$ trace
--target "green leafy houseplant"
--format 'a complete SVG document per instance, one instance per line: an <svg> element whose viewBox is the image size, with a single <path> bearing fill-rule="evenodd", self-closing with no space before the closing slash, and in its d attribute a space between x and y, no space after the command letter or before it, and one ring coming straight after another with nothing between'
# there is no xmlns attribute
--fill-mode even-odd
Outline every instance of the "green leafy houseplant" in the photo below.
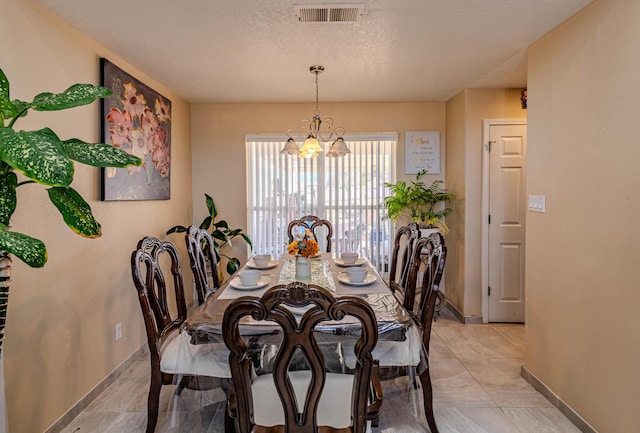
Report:
<svg viewBox="0 0 640 433"><path fill-rule="evenodd" d="M206 204L209 214L202 222L199 227L210 232L214 241L214 250L219 264L221 255L227 259L227 263L226 270L230 276L239 269L240 265L239 259L235 257L230 257L220 252L225 245L232 246L232 240L238 236L242 237L247 244L252 247L251 239L240 229L230 229L228 223L224 220L216 221L218 214L217 208L212 198L207 194L205 194ZM188 227L179 225L173 227L166 232L167 234L185 232L187 231Z"/></svg>
<svg viewBox="0 0 640 433"><path fill-rule="evenodd" d="M74 161L98 167L123 167L142 164L141 159L103 143L87 143L75 138L62 140L48 127L35 131L18 131L13 128L17 120L26 116L30 110L41 111L56 111L89 104L97 99L109 96L111 91L103 87L86 84L75 84L60 94L40 93L30 102L10 99L8 78L0 68L0 343L1 347L9 290L12 254L31 267L43 267L47 260L46 246L41 240L10 230L10 220L17 206L17 188L29 184L40 184L47 187L49 199L62 215L64 221L71 230L84 237L95 238L101 236L101 226L95 219L87 202L70 186L74 173ZM25 179L20 180L16 172L21 173Z"/></svg>
<svg viewBox="0 0 640 433"><path fill-rule="evenodd" d="M416 175L416 179L408 184L404 181L399 181L396 183L385 183L392 195L385 197L384 201L384 205L387 210L387 216L393 221L397 221L401 216L406 215L413 221L418 223L422 228L439 228L446 234L449 230L445 223L441 220L452 212L452 209L447 207L441 207L441 204L455 199L455 195L442 188L443 180L436 180L428 188L421 179L427 172L423 170Z"/></svg>

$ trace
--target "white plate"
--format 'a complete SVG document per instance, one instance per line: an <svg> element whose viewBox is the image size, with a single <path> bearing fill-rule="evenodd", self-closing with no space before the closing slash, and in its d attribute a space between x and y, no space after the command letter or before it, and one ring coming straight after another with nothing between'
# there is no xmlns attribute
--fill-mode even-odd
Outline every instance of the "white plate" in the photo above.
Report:
<svg viewBox="0 0 640 433"><path fill-rule="evenodd" d="M376 276L372 274L367 274L363 282L353 282L351 281L346 273L342 273L337 276L338 281L339 281L345 284L355 286L364 286L369 285L376 281Z"/></svg>
<svg viewBox="0 0 640 433"><path fill-rule="evenodd" d="M356 261L356 262L352 264L348 264L344 263L343 259L339 258L335 259L335 262L338 266L345 267L359 266L365 263L366 259L362 257L359 257Z"/></svg>
<svg viewBox="0 0 640 433"><path fill-rule="evenodd" d="M247 262L247 266L254 269L263 269L261 270L270 269L275 267L278 265L278 261L272 260L269 261L268 264L260 266L260 265L255 264L253 260L251 259Z"/></svg>
<svg viewBox="0 0 640 433"><path fill-rule="evenodd" d="M252 286L246 286L242 284L239 277L234 277L229 283L230 287L240 290L256 290L265 287L270 281L269 277L265 276L261 276L261 277L257 284Z"/></svg>

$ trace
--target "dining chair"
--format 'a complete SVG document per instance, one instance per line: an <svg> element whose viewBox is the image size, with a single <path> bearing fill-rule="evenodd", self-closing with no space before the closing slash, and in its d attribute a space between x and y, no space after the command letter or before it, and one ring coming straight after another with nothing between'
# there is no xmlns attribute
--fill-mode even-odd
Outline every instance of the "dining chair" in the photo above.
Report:
<svg viewBox="0 0 640 433"><path fill-rule="evenodd" d="M397 232L394 241L394 246L392 251L389 275L389 286L392 291L408 311L413 310L415 294L415 289L412 296L407 296L406 292L410 269L413 256L413 248L416 241L421 235L418 224L413 222L405 226L400 227Z"/></svg>
<svg viewBox="0 0 640 433"><path fill-rule="evenodd" d="M176 394L180 394L185 387L195 387L197 376L219 377L220 373L212 359L213 352L207 344L191 345L179 329L187 317L187 311L182 274L177 249L172 243L149 236L140 240L131 257L132 276L137 291L144 320L150 354L151 378L147 406L148 416L146 433L153 433L158 420L160 391L163 385L177 384ZM168 267L170 275L164 273Z"/></svg>
<svg viewBox="0 0 640 433"><path fill-rule="evenodd" d="M198 305L201 305L208 296L214 293L220 286L219 274L214 241L211 235L206 229L202 229L197 226L192 225L187 230L185 237L187 250L195 283Z"/></svg>
<svg viewBox="0 0 640 433"><path fill-rule="evenodd" d="M331 252L331 239L333 235L333 228L331 222L325 219L321 219L314 215L306 215L289 223L287 230L289 243L293 242L296 235L303 229L309 228L318 242L321 251L327 252Z"/></svg>
<svg viewBox="0 0 640 433"><path fill-rule="evenodd" d="M421 289L418 295L418 304L415 312L409 311L415 323L420 329L422 336L422 344L423 348L420 352L422 358L419 365L424 369L418 376L422 387L424 411L431 433L438 433L433 410L433 395L429 367L429 346L435 309L446 260L447 249L444 243L444 236L440 233L432 233L426 237L418 238L413 246L411 264L407 284L407 296L414 294L420 272L422 274ZM383 354L379 360L382 366L380 368L381 380L388 380L403 376L415 377L415 368L411 366L402 366L384 367L390 363L385 362L385 356L394 356L392 351Z"/></svg>
<svg viewBox="0 0 640 433"><path fill-rule="evenodd" d="M241 433L259 432L281 433L306 432L331 433L364 432L371 421L379 417L382 401L377 362L373 360L371 353L377 343L377 322L373 310L364 300L347 296L336 299L325 289L316 285L294 282L287 285L277 285L271 288L260 298L248 296L236 299L226 308L223 320L224 340L230 352L229 359L233 384L228 395L225 427L225 431ZM328 320L337 321L346 317L353 319L359 326L359 336L354 353L358 361L354 371L348 374L327 372L319 332L313 332L316 324ZM248 352L249 346L239 331L239 324L248 315L255 321L268 321L278 325L280 340L271 370L257 376ZM293 369L291 361L305 359L305 368Z"/></svg>

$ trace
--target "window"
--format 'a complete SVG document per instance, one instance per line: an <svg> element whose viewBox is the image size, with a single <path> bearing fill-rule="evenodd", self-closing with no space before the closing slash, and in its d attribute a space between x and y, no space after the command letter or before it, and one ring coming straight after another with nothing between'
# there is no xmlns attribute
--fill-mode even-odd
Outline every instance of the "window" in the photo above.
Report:
<svg viewBox="0 0 640 433"><path fill-rule="evenodd" d="M380 272L386 272L390 245L390 222L384 218L383 198L389 193L384 182L395 182L395 152L397 134L345 135L345 139L352 153L340 158L329 158L321 154L318 158L304 159L280 153L287 136L246 135L248 185L249 235L253 242L255 253L273 254L277 258L286 251L287 237L286 229L289 221L311 213L328 220L333 224L332 253L338 254L347 251L356 251L362 256L367 257ZM324 143L326 151L331 143Z"/></svg>

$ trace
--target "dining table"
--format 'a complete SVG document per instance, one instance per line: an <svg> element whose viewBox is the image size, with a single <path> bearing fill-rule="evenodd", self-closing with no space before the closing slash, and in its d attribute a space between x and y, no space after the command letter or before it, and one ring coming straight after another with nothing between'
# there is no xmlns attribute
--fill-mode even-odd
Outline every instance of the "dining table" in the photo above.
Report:
<svg viewBox="0 0 640 433"><path fill-rule="evenodd" d="M353 264L347 264L330 253L322 253L311 259L311 277L303 280L296 279L296 257L286 254L276 260L270 260L267 265L257 266L250 258L239 272L246 268L259 269L262 273L258 285L247 287L243 286L237 274L226 280L218 290L206 299L202 305L198 306L183 325L183 331L189 335L191 345L222 343L222 322L225 310L234 300L244 296L260 297L271 287L277 284L286 284L296 281L300 281L321 286L329 290L334 297L353 296L363 298L372 308L375 314L378 326L378 342L373 353L374 359L379 359L381 366L416 366L419 374L423 350L420 330L405 309L390 290L387 284L366 258L361 257ZM348 319L346 321L319 323L315 330L322 334L320 341L330 344L354 341L359 337L359 323ZM252 336L254 341L269 341L267 337L279 334L279 327L269 322L258 322L247 316L239 329L244 337ZM364 282L354 283L349 280L345 271L349 266L357 266L366 268L368 272ZM222 354L215 357L220 366L221 377L230 377L225 350L219 347Z"/></svg>
<svg viewBox="0 0 640 433"><path fill-rule="evenodd" d="M276 285L299 281L324 287L335 297L352 296L364 299L372 308L376 316L378 331L378 341L372 355L379 361L381 367L405 366L412 370L414 378L427 369L427 354L422 344L421 330L391 291L386 282L366 258L360 256L354 264L347 264L331 253L322 253L311 259L311 277L304 279L296 279L296 257L286 254L259 267L250 258L238 272L223 282L220 288L205 299L189 316L182 327L179 359L189 363L194 351L206 352L206 362L215 366L216 377L226 379L232 378L228 358L229 352L224 343L222 326L225 309L236 299L246 296L260 297L270 288ZM328 370L347 370L356 366L352 348L359 335L361 324L346 316L341 322L328 321L317 324L315 337L324 353ZM265 321L256 321L248 315L240 324L240 334L253 349L256 361L256 370L268 369L268 359L272 360L281 337L278 325ZM421 417L418 387L420 381L410 380L407 385L407 402L414 416ZM248 268L258 269L262 272L258 284L244 287L237 274ZM350 265L367 268L367 275L362 283L354 283L349 280L345 271ZM198 374L198 364L186 370ZM293 311L294 316L304 312Z"/></svg>

